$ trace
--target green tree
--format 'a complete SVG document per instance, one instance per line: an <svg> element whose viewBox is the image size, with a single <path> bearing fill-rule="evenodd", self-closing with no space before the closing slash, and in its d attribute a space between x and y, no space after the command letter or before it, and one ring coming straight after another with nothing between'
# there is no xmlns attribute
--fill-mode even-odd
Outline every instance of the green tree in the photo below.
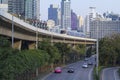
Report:
<svg viewBox="0 0 120 80"><path fill-rule="evenodd" d="M114 66L118 64L119 62L119 58L118 57L120 56L119 52L120 52L119 46L120 48L120 35L118 34L114 34L114 35L107 37L104 38L100 40L99 45L100 58L99 56L100 60L100 64L103 65L107 66L110 65Z"/></svg>
<svg viewBox="0 0 120 80"><path fill-rule="evenodd" d="M46 39L44 40L43 41L39 43L38 48L38 49L46 51L50 56L50 61L49 59L50 63L54 63L57 59L58 61L61 56L59 53L58 49L53 45L51 45L51 42L47 39Z"/></svg>

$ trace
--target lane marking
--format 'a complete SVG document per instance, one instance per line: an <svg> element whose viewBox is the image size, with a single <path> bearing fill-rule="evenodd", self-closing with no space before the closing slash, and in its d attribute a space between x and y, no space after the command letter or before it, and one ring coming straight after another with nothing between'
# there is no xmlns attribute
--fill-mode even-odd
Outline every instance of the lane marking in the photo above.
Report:
<svg viewBox="0 0 120 80"><path fill-rule="evenodd" d="M118 74L117 73L118 67L115 71L114 69L114 79L117 80L118 80L117 76Z"/></svg>
<svg viewBox="0 0 120 80"><path fill-rule="evenodd" d="M102 73L101 77L102 75L102 80L104 80L105 76L104 78L105 71L109 70L110 69L114 70L113 72L113 76L115 80L117 80L116 72L117 72L117 68L120 68L118 67L110 67L112 68L107 68L103 69ZM116 69L116 70L115 70L115 69Z"/></svg>
<svg viewBox="0 0 120 80"><path fill-rule="evenodd" d="M89 72L88 78L90 79L88 80L91 80L91 77L93 69L92 67Z"/></svg>

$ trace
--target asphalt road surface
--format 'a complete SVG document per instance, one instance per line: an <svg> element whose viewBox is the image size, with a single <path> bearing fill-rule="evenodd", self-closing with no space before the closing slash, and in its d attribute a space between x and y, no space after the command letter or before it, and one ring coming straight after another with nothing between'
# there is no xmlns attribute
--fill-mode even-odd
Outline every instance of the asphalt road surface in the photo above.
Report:
<svg viewBox="0 0 120 80"><path fill-rule="evenodd" d="M62 69L62 73L54 73L54 72L50 74L46 77L42 80L93 80L92 73L94 66L95 65L88 65L88 68L82 68L83 63L86 62L90 61L94 62L94 57L92 57L87 60L89 61L81 61L68 65ZM67 70L68 67L73 67L74 69L74 73L68 73Z"/></svg>
<svg viewBox="0 0 120 80"><path fill-rule="evenodd" d="M105 68L102 72L101 76L102 80L120 80L120 79L117 72L118 68L119 67L114 67L110 68Z"/></svg>

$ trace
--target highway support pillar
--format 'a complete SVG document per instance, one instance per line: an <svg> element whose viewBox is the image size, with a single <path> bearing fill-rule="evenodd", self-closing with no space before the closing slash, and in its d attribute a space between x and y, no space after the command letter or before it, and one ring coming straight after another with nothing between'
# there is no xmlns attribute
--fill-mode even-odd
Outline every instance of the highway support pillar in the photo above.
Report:
<svg viewBox="0 0 120 80"><path fill-rule="evenodd" d="M31 42L30 44L29 42L28 48L31 49L36 49L36 43L35 42Z"/></svg>
<svg viewBox="0 0 120 80"><path fill-rule="evenodd" d="M22 40L16 40L18 41L14 41L14 47L13 45L14 49L16 49L21 50L22 42Z"/></svg>

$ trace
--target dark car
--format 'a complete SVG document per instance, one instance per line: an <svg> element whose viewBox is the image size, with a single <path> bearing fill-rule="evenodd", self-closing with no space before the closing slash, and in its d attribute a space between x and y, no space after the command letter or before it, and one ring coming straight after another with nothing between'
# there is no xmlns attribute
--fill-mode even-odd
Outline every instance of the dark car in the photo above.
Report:
<svg viewBox="0 0 120 80"><path fill-rule="evenodd" d="M68 68L67 72L70 73L74 73L74 68Z"/></svg>
<svg viewBox="0 0 120 80"><path fill-rule="evenodd" d="M88 64L89 65L93 65L93 62L89 61Z"/></svg>

